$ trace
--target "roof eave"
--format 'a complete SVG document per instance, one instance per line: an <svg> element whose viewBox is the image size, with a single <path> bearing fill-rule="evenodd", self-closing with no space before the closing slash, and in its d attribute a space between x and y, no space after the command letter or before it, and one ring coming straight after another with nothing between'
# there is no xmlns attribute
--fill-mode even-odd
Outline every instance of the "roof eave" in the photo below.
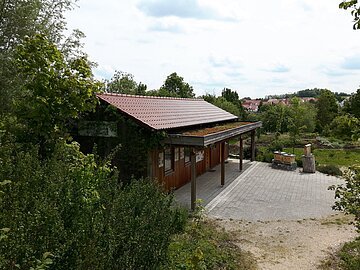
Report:
<svg viewBox="0 0 360 270"><path fill-rule="evenodd" d="M202 136L187 135L179 134L168 134L168 138L164 139L164 143L169 144L175 145L190 146L199 147L203 147L235 137L253 130L262 126L262 122L258 121L253 123L230 129Z"/></svg>

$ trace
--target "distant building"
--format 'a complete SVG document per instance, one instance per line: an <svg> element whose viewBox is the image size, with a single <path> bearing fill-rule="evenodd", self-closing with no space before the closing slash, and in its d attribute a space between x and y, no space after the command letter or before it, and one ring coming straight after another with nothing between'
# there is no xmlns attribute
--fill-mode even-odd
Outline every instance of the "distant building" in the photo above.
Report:
<svg viewBox="0 0 360 270"><path fill-rule="evenodd" d="M247 111L256 112L258 111L259 106L261 102L261 100L245 100L242 105Z"/></svg>
<svg viewBox="0 0 360 270"><path fill-rule="evenodd" d="M252 112L258 112L259 107L261 102L262 102L263 105L268 104L274 104L272 105L281 104L288 106L291 104L291 99L289 98L275 99L277 98L272 98L267 100L251 99L245 99L242 105L247 111ZM315 102L319 99L312 97L299 97L299 99L303 102Z"/></svg>

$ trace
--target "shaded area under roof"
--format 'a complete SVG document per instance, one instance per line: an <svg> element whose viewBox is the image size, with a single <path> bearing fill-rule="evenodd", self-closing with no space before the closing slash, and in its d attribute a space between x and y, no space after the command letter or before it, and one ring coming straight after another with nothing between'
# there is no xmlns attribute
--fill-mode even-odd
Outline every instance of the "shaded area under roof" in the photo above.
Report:
<svg viewBox="0 0 360 270"><path fill-rule="evenodd" d="M235 123L231 123L227 124L229 128L224 128L217 132L215 127L215 132L211 132L211 129L207 128L200 130L196 130L195 134L205 134L203 135L191 135L191 132L187 131L183 133L175 134L168 134L168 138L165 139L165 143L174 145L191 146L203 147L235 137L257 129L262 126L262 121L256 122L238 122L237 121L238 125L234 127ZM226 125L223 126L226 127Z"/></svg>
<svg viewBox="0 0 360 270"><path fill-rule="evenodd" d="M150 128L157 130L177 128L186 127L203 124L232 120L236 120L238 117L219 108L201 99L171 98L117 94L103 93L105 94L97 94L98 98L114 106L126 115L134 119Z"/></svg>

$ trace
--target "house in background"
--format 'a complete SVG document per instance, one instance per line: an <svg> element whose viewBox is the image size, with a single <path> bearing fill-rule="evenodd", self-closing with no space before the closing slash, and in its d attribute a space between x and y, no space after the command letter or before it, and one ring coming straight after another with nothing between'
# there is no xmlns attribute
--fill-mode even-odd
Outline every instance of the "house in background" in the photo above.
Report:
<svg viewBox="0 0 360 270"><path fill-rule="evenodd" d="M120 149L115 153L112 162L119 168L121 180L127 181L133 176L137 178L146 176L157 179L168 190L176 189L191 181L192 182L191 205L194 209L196 196L196 176L202 174L221 163L221 177L219 181L223 186L225 182L225 167L224 162L228 155L228 140L235 138L240 140L240 154L239 169L242 170L242 154L243 136L249 132L251 136L252 161L255 157L255 130L261 126L261 122L239 122L237 117L201 99L168 98L105 93L97 95L100 101L97 111L79 124L76 138L80 143L83 152L92 152L95 144L100 155L105 156L120 144Z"/></svg>

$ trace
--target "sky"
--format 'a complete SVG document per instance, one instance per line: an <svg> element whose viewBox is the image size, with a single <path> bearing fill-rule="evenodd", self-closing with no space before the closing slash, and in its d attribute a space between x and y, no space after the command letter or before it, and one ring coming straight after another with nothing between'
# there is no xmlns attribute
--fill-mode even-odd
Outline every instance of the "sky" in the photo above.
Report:
<svg viewBox="0 0 360 270"><path fill-rule="evenodd" d="M240 97L260 98L266 95L292 93L303 89L326 88L336 92L354 93L360 84L360 30L353 30L351 12L338 9L339 0L260 0L254 1L240 0L79 0L74 10L66 14L69 29L78 29L85 33L84 48L90 59L99 65L93 70L97 79L110 79L116 70L131 73L136 81L146 84L149 89L158 89L163 83L168 75L175 72L193 87L196 95L212 94L220 95L223 88L227 87L238 92Z"/></svg>

